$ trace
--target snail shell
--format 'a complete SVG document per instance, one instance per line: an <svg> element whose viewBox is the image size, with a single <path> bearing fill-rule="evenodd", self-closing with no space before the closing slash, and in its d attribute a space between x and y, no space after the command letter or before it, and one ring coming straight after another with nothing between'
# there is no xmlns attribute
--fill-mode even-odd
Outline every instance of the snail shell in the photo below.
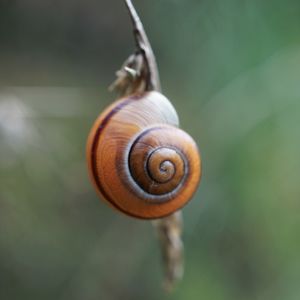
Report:
<svg viewBox="0 0 300 300"><path fill-rule="evenodd" d="M201 160L196 144L188 134L178 128L178 116L173 106L166 97L155 91L132 95L115 102L104 111L98 118L92 128L87 142L87 157L90 176L98 192L103 199L121 212L134 217L145 219L152 219L166 216L181 208L190 200L198 185L201 173Z"/></svg>

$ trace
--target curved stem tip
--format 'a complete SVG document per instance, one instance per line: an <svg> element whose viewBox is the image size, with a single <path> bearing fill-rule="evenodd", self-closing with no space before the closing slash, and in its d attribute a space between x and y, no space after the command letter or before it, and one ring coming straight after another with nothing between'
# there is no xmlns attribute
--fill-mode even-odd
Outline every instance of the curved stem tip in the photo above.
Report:
<svg viewBox="0 0 300 300"><path fill-rule="evenodd" d="M145 31L142 23L131 1L132 0L125 0L126 5L130 15L133 27L133 32L136 43L137 50L142 53L146 64L148 73L146 83L147 81L146 90L153 90L160 91L161 88L158 69L155 57L152 48Z"/></svg>

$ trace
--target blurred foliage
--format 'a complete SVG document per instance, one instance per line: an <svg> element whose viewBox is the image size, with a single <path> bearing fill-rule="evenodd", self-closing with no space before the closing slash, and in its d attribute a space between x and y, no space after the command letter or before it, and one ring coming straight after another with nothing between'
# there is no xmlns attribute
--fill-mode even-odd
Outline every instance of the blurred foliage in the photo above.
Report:
<svg viewBox="0 0 300 300"><path fill-rule="evenodd" d="M87 177L85 162L85 140L90 127L99 112L115 98L106 89L123 60L132 52L134 46L129 20L122 1L66 0L62 1L0 0L0 299L146 299L247 299L298 300L300 296L300 244L299 240L300 218L300 127L300 2L295 0L280 1L196 0L135 1L157 56L164 92L173 101L181 119L182 127L195 138L202 152L203 164L203 180L195 199L184 209L186 257L186 272L183 281L171 296L164 296L160 288L161 272L158 247L153 230L148 222L137 221L118 214L99 201Z"/></svg>

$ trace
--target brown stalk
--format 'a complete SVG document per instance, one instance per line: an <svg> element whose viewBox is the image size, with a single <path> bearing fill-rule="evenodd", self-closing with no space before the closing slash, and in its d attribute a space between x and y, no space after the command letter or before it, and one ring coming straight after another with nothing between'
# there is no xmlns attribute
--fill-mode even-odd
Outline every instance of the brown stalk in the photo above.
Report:
<svg viewBox="0 0 300 300"><path fill-rule="evenodd" d="M121 96L125 96L134 93L155 90L160 92L161 88L159 74L155 57L142 23L131 1L132 0L125 0L125 2L131 18L133 29L133 33L136 44L136 50L124 63L121 69L116 73L117 77L116 81L110 86L110 89L117 90ZM183 276L183 244L181 240L182 224L182 213L179 211L169 216L152 222L157 230L161 247L164 273L164 280L163 285L166 291L171 291L176 283Z"/></svg>

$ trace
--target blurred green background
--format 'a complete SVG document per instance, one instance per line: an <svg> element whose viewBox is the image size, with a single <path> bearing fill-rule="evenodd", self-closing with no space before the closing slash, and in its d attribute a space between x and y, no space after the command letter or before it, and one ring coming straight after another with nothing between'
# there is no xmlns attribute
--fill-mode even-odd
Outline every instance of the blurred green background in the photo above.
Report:
<svg viewBox="0 0 300 300"><path fill-rule="evenodd" d="M135 1L157 57L164 92L173 102L181 119L181 126L195 138L202 153L203 177L200 188L193 200L183 211L185 222L186 268L185 277L172 295L166 296L161 289L162 274L159 249L154 231L149 222L138 221L116 213L98 199L88 179L85 162L85 143L88 132L98 113L116 97L108 92L107 87L114 79L114 73L134 48L130 22L123 1L81 0L0 0L0 299L71 299L75 300L114 299L208 299L216 300L249 299L300 300L300 158L300 2L296 0L279 1L203 0Z"/></svg>

